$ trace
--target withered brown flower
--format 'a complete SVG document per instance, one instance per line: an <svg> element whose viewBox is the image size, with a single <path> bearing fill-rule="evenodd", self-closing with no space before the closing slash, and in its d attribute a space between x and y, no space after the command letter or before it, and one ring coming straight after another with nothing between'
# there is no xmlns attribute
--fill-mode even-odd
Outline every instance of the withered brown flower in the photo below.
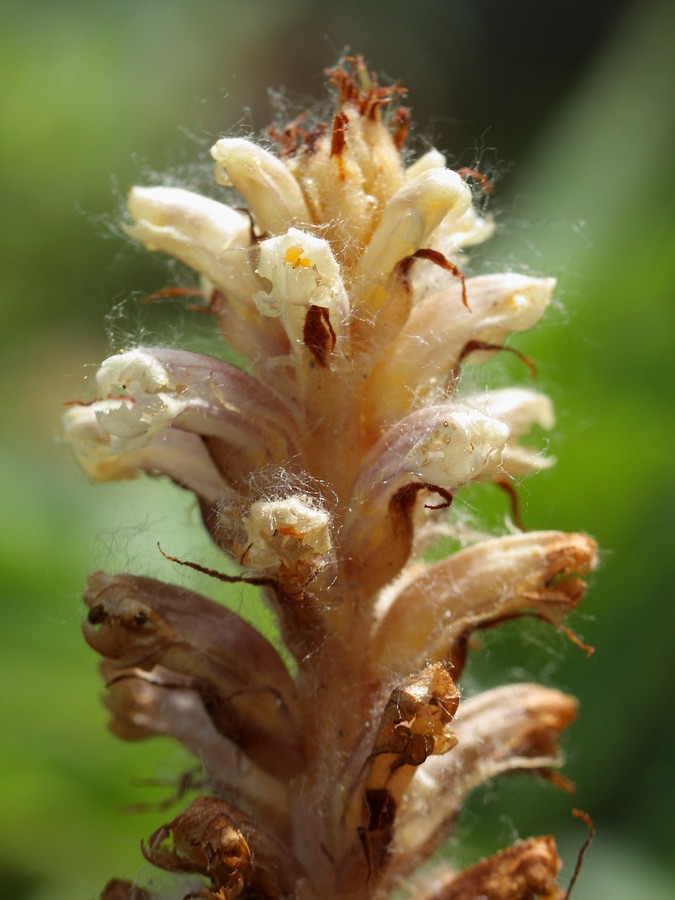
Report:
<svg viewBox="0 0 675 900"><path fill-rule="evenodd" d="M582 577L595 566L596 545L583 534L520 531L482 539L454 527L465 547L439 562L426 562L421 552L448 529L448 508L455 493L467 484L492 481L505 485L552 462L520 442L532 426L553 426L549 398L529 388L463 390L462 372L498 353L508 335L535 326L550 301L554 280L511 273L464 278L464 250L488 237L493 226L474 206L466 173L452 171L435 149L406 165L403 147L407 128L400 87L380 88L359 59L348 59L329 74L337 97L334 119L303 129L302 119L276 131L279 153L242 138L222 138L213 148L216 182L235 189L241 197L228 205L173 186L131 189L129 235L192 266L224 339L249 363L245 371L223 360L177 349L137 346L107 359L98 370L94 401L67 410L65 431L82 465L96 481L162 474L195 494L211 538L241 571L221 579L258 584L276 614L293 671L271 643L230 609L188 590L135 575L94 573L85 592L87 641L102 656L112 730L126 741L167 734L182 742L200 761L206 792L142 844L147 861L193 879L180 895L218 900L240 898L384 898L401 888L423 899L563 897L552 837L526 839L459 874L442 867L412 876L453 830L466 795L483 781L513 770L543 771L560 764L559 736L575 716L575 700L555 690L521 682L461 698L459 685L471 633L528 614L559 627L584 593ZM103 892L105 900L154 897L152 890L114 879Z"/></svg>

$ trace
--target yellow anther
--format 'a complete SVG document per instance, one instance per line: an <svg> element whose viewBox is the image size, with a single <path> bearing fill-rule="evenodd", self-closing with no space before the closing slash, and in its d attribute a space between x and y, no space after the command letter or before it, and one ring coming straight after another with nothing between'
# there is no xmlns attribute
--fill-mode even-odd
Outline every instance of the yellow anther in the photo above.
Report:
<svg viewBox="0 0 675 900"><path fill-rule="evenodd" d="M304 267L311 267L311 261L307 258L302 256L303 251L301 247L294 246L287 249L285 256L285 262L291 264L293 268Z"/></svg>

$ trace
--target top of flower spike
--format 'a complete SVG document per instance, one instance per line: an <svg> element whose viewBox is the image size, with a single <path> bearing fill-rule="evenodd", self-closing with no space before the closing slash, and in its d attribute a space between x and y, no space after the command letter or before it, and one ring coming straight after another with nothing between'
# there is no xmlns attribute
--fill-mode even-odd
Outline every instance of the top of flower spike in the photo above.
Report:
<svg viewBox="0 0 675 900"><path fill-rule="evenodd" d="M354 114L363 119L386 126L390 134L393 146L400 152L408 135L409 109L399 105L398 101L407 94L407 89L398 82L385 86L379 85L377 74L366 67L363 55L345 56L336 66L324 70L330 84L336 89L334 96L335 111L331 123L321 120L308 123L309 113L304 111L286 124L271 124L265 133L278 145L280 158L287 158L303 153L310 156L317 152L317 143L329 134L330 157L339 158L346 147L346 134ZM446 162L440 156L440 166ZM383 117L383 109L388 111Z"/></svg>
<svg viewBox="0 0 675 900"><path fill-rule="evenodd" d="M364 58L360 53L354 56L345 56L341 64L325 70L331 84L338 88L338 101L343 105L349 102L358 105L362 115L373 119L379 116L381 107L392 103L399 98L407 94L407 89L403 87L397 82L390 86L380 87L377 82L377 77L376 73L367 69ZM347 64L348 69L342 64Z"/></svg>
<svg viewBox="0 0 675 900"><path fill-rule="evenodd" d="M383 511L406 479L448 492L469 481L501 474L525 474L539 467L536 453L517 453L516 438L534 424L551 425L550 413L543 419L541 395L523 391L517 433L501 405L490 404L490 395L463 403L453 396L457 370L474 346L484 359L511 332L531 328L545 311L554 281L513 275L484 276L465 280L456 263L463 246L484 240L491 226L473 209L471 191L461 174L446 167L444 155L432 149L406 168L401 151L404 136L395 103L405 92L398 84L381 88L360 57L348 57L327 75L336 92L337 111L332 122L305 132L297 119L282 133L288 138L280 156L245 138L222 138L212 149L216 181L238 189L248 207L249 216L222 203L173 187L132 188L128 206L135 223L127 230L150 249L166 251L197 270L226 340L252 362L254 383L265 386L265 411L256 412L262 389L246 388L254 403L233 402L234 375L218 364L208 376L208 359L184 358L176 394L111 398L109 390L86 412L72 413L72 431L92 472L109 471L96 462L100 455L136 453L113 471L174 471L179 452L188 451L185 430L208 436L208 452L228 484L239 489L257 465L294 465L334 487L347 520L362 515L352 502L357 498ZM401 434L408 433L412 414L420 447L434 446L435 469L400 462L415 457L401 451ZM121 419L144 437L133 446L107 426ZM481 440L467 433L465 446L456 422L480 422ZM210 479L200 496L211 505L218 480ZM363 492L364 470L375 487ZM333 452L338 437L350 452ZM165 437L171 437L174 454L169 461ZM272 454L266 445L273 437L280 450ZM245 451L246 465L231 466ZM165 423L166 433L148 426ZM261 432L258 422L275 425Z"/></svg>
<svg viewBox="0 0 675 900"><path fill-rule="evenodd" d="M366 268L387 275L399 260L417 251L448 213L455 220L471 208L471 193L459 174L446 170L444 157L435 150L406 171L400 153L407 131L407 112L401 107L386 117L381 113L406 92L401 86L379 87L375 75L367 72L361 57L346 57L345 64L328 71L330 81L337 89L336 110L331 123L321 122L305 131L300 116L284 128L272 128L270 133L281 145L281 159L245 138L227 138L217 141L211 152L216 161L215 181L235 188L242 194L261 233L277 235L294 226L312 231L328 241L348 276L367 246L368 252L353 276L360 277Z"/></svg>
<svg viewBox="0 0 675 900"><path fill-rule="evenodd" d="M398 101L407 94L407 89L397 82L387 86L379 86L376 73L367 69L363 56L358 54L354 56L346 56L336 66L324 70L330 83L336 90L335 103L339 110L348 105L356 107L362 117L375 121L380 121L383 108L389 108L388 122L396 148L401 149L408 135L409 109L398 105ZM281 127L274 125L268 128L267 134L280 145L282 156L293 155L303 148L311 150L317 139L329 129L327 123L321 121L309 129L301 128L307 113L303 113L291 122ZM340 150L341 139L339 132L334 135L332 147L334 154Z"/></svg>

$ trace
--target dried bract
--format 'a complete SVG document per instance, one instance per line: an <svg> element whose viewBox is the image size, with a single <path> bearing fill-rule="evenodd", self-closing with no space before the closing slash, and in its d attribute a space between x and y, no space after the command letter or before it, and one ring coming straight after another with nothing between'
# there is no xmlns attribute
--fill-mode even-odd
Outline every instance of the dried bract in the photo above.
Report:
<svg viewBox="0 0 675 900"><path fill-rule="evenodd" d="M561 865L553 840L549 835L521 841L472 867L457 876L451 875L439 878L439 883L427 894L422 894L419 900L519 900L536 897L542 900L564 900L566 894L557 884L556 877Z"/></svg>

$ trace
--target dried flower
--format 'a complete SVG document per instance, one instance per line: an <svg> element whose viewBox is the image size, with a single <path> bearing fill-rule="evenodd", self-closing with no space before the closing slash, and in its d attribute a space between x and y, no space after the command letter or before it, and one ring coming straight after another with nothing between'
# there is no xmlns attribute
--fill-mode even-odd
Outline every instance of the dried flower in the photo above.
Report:
<svg viewBox="0 0 675 900"><path fill-rule="evenodd" d="M163 474L196 495L211 539L238 565L241 574L219 578L259 585L277 615L282 638L295 663L292 675L273 646L238 615L190 591L136 575L94 573L86 589L85 639L102 656L112 730L127 741L170 734L200 758L209 791L150 837L142 852L156 867L197 877L184 896L224 900L239 898L385 898L401 886L423 899L563 897L556 880L559 864L552 837L525 840L457 875L442 867L410 879L452 831L465 797L476 785L505 771L547 769L560 765L559 735L575 716L574 699L535 684L512 684L461 700L458 686L471 633L528 613L558 627L584 594L583 576L595 566L595 543L584 535L545 531L478 540L440 562L425 563L420 551L447 529L447 510L456 491L473 482L508 482L552 464L521 441L533 425L553 426L549 398L526 388L463 392L461 371L497 353L510 333L532 328L545 312L555 282L516 274L463 277L463 250L489 236L492 224L475 209L468 183L433 149L406 167L402 153L407 121L399 87L380 88L357 57L329 72L338 105L332 122L303 131L297 121L277 134L280 156L246 139L222 139L212 148L216 181L239 192L248 212L174 187L132 188L128 233L151 249L171 254L196 270L221 334L249 363L249 371L201 354L158 347L137 347L107 359L97 372L95 400L68 409L64 429L82 465L95 481ZM115 879L101 895L106 899L155 896Z"/></svg>

